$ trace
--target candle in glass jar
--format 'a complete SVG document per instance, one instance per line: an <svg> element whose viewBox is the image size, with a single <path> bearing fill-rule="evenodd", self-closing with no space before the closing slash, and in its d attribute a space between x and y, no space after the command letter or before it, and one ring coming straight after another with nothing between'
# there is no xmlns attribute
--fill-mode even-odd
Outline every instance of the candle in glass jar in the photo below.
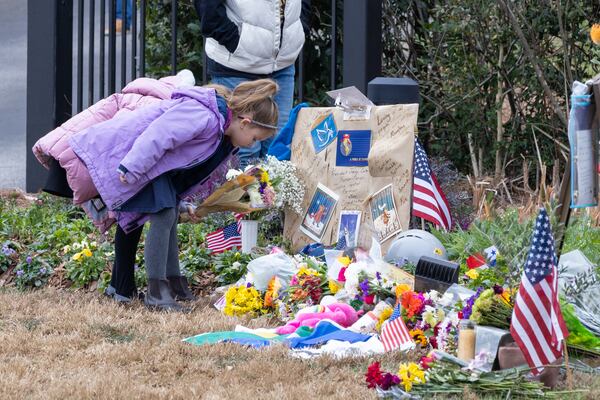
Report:
<svg viewBox="0 0 600 400"><path fill-rule="evenodd" d="M462 360L467 362L471 361L474 357L475 353L475 348L476 336L473 322L469 320L461 320L459 326L457 357Z"/></svg>

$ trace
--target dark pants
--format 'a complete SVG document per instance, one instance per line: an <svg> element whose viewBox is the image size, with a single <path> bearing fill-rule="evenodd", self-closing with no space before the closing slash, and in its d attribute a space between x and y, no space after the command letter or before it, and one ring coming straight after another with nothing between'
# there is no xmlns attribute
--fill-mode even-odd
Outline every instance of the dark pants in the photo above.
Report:
<svg viewBox="0 0 600 400"><path fill-rule="evenodd" d="M128 234L124 232L122 228L117 224L115 239L115 259L113 267L110 285L114 288L117 294L131 298L136 295L137 290L135 282L135 261L138 244L143 230L143 225Z"/></svg>

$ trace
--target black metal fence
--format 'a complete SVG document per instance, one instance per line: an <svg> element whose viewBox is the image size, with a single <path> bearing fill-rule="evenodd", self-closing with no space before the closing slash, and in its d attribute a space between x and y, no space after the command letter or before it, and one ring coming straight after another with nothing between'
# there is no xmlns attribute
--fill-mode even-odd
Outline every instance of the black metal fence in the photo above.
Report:
<svg viewBox="0 0 600 400"><path fill-rule="evenodd" d="M171 24L170 69L172 74L177 73L177 9L180 4L178 0L123 0L117 10L117 0L28 0L28 27L27 152L27 191L37 191L43 183L45 172L29 151L37 139L74 115L101 99L120 90L129 82L141 76L145 76L146 18L148 7L156 6L156 1L169 1L171 5ZM354 85L364 91L369 80L379 74L381 67L381 0L343 0L344 38L349 45L343 48L343 76L344 86ZM330 68L331 89L336 88L338 69L336 65L338 35L337 16L340 9L339 0L331 0L332 23L330 27L331 41L331 62L323 68ZM297 60L297 100L304 100L306 73L304 66L305 56L303 52ZM128 3L132 6L130 27L125 23ZM123 23L121 32L117 33L117 11L121 13ZM202 83L206 83L206 69L203 68Z"/></svg>

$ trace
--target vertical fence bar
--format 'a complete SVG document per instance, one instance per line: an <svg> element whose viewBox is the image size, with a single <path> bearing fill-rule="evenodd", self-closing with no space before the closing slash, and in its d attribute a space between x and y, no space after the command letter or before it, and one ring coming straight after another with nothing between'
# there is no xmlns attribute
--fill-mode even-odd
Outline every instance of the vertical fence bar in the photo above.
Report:
<svg viewBox="0 0 600 400"><path fill-rule="evenodd" d="M121 86L120 84L121 89L125 86L127 81L126 76L127 66L126 68L127 60L127 55L126 51L127 47L126 43L127 35L127 12L128 0L122 0L121 9L121 23L122 21L121 37Z"/></svg>
<svg viewBox="0 0 600 400"><path fill-rule="evenodd" d="M140 74L142 77L145 76L145 42L146 20L146 0L141 0L140 9Z"/></svg>
<svg viewBox="0 0 600 400"><path fill-rule="evenodd" d="M95 0L89 0L90 4L89 5L89 42L88 65L88 106L91 106L94 102L94 57L95 53L94 49L95 45L94 31L95 19Z"/></svg>
<svg viewBox="0 0 600 400"><path fill-rule="evenodd" d="M84 9L83 0L78 0L77 13L77 89L76 112L79 113L82 109L83 87L83 37Z"/></svg>
<svg viewBox="0 0 600 400"><path fill-rule="evenodd" d="M131 80L137 79L137 1L135 0L132 3L132 8L131 35Z"/></svg>
<svg viewBox="0 0 600 400"><path fill-rule="evenodd" d="M330 84L331 90L335 90L337 82L337 18L337 0L331 0L331 19L332 17L331 26L331 59Z"/></svg>
<svg viewBox="0 0 600 400"><path fill-rule="evenodd" d="M202 80L202 84L204 85L208 83L208 71L207 67L208 61L205 49L206 47L206 38L204 38L203 41L203 50L202 48L203 55L203 59Z"/></svg>
<svg viewBox="0 0 600 400"><path fill-rule="evenodd" d="M172 11L171 14L171 72L174 76L177 72L177 16L178 0L171 0Z"/></svg>
<svg viewBox="0 0 600 400"><path fill-rule="evenodd" d="M105 15L106 11L105 2L107 0L100 0L100 16L99 39L100 37L99 46L99 98L105 98Z"/></svg>
<svg viewBox="0 0 600 400"><path fill-rule="evenodd" d="M109 0L109 29L108 74L108 92L112 94L116 91L116 30L115 26L116 22L116 0Z"/></svg>
<svg viewBox="0 0 600 400"><path fill-rule="evenodd" d="M303 48L299 54L298 61L298 72L297 81L296 86L297 84L297 91L299 103L304 101L304 82L305 78L304 77L305 73L304 62L304 50Z"/></svg>

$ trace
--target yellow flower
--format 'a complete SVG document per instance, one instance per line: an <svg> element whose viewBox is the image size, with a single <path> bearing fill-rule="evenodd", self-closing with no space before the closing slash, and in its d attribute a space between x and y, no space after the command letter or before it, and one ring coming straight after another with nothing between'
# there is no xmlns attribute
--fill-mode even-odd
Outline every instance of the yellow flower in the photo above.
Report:
<svg viewBox="0 0 600 400"><path fill-rule="evenodd" d="M590 32L590 36L593 42L594 43L598 45L599 43L600 45L600 24L595 24L591 27Z"/></svg>
<svg viewBox="0 0 600 400"><path fill-rule="evenodd" d="M335 281L331 280L329 280L328 284L330 292L333 294L335 294L339 291L340 287Z"/></svg>
<svg viewBox="0 0 600 400"><path fill-rule="evenodd" d="M471 269L465 273L471 279L477 279L479 276L479 272L475 269Z"/></svg>
<svg viewBox="0 0 600 400"><path fill-rule="evenodd" d="M376 325L376 329L379 333L384 322L390 318L394 310L390 307L386 307L382 312L380 316Z"/></svg>
<svg viewBox="0 0 600 400"><path fill-rule="evenodd" d="M412 290L409 284L400 284L395 287L395 292L397 300L398 299L400 299L401 295L406 292Z"/></svg>
<svg viewBox="0 0 600 400"><path fill-rule="evenodd" d="M426 347L428 343L428 341L424 334L423 330L419 329L414 329L409 332L414 342L418 344L422 347Z"/></svg>
<svg viewBox="0 0 600 400"><path fill-rule="evenodd" d="M72 256L72 260L74 261L78 261L82 256L82 253L80 252Z"/></svg>
<svg viewBox="0 0 600 400"><path fill-rule="evenodd" d="M350 265L351 263L351 259L349 257L345 256L341 257L340 257L336 260L344 266L346 267Z"/></svg>
<svg viewBox="0 0 600 400"><path fill-rule="evenodd" d="M261 174L260 182L261 181L263 183L269 183L270 178L268 172L265 170L263 170Z"/></svg>
<svg viewBox="0 0 600 400"><path fill-rule="evenodd" d="M313 269L305 267L301 267L297 273L297 277L298 275L299 277L305 275L309 276L310 275L318 276L319 275L318 272Z"/></svg>
<svg viewBox="0 0 600 400"><path fill-rule="evenodd" d="M407 364L405 363L401 363L399 371L399 376L406 392L409 392L414 384L425 383L425 372L415 363L411 363Z"/></svg>
<svg viewBox="0 0 600 400"><path fill-rule="evenodd" d="M443 253L441 249L439 248L435 248L434 250L434 254L439 255L437 256L442 256Z"/></svg>
<svg viewBox="0 0 600 400"><path fill-rule="evenodd" d="M92 253L89 248L86 248L82 251L83 255L84 255L89 258L90 257L92 256Z"/></svg>

